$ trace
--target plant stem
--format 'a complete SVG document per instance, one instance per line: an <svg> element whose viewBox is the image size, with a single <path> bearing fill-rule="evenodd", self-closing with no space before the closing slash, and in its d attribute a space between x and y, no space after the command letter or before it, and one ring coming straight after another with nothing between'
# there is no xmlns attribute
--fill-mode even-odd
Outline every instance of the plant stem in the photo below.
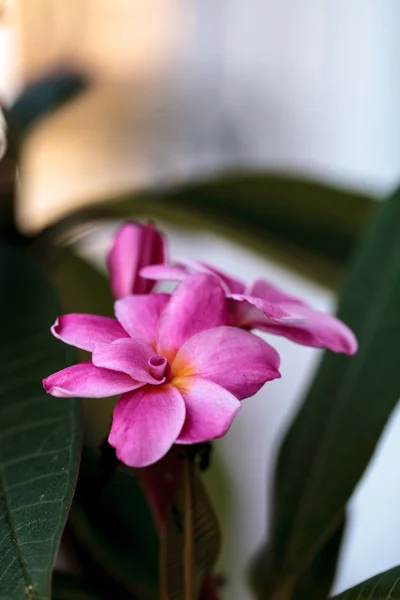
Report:
<svg viewBox="0 0 400 600"><path fill-rule="evenodd" d="M183 474L184 480L184 555L183 559L184 565L184 596L185 600L195 600L194 593L194 573L193 540L193 518L192 509L193 505L192 490L192 472L193 464L187 456L184 463L184 472Z"/></svg>

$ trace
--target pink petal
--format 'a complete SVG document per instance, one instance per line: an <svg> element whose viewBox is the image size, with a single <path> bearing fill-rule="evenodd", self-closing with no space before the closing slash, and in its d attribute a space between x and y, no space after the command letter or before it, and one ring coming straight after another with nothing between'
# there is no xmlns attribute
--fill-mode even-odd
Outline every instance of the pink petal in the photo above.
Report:
<svg viewBox="0 0 400 600"><path fill-rule="evenodd" d="M220 279L226 289L227 293L235 293L240 294L244 293L246 288L245 284L241 281L237 279L232 277L224 272L205 262L201 261L182 261L182 264L186 265L196 271L206 273L213 274Z"/></svg>
<svg viewBox="0 0 400 600"><path fill-rule="evenodd" d="M116 302L114 306L117 319L132 338L136 338L144 341L150 344L155 344L160 316L171 297L167 294L153 294L130 296Z"/></svg>
<svg viewBox="0 0 400 600"><path fill-rule="evenodd" d="M190 274L187 269L182 267L172 266L164 264L160 265L153 265L145 267L140 270L140 274L143 278L150 279L157 281L181 281L187 278Z"/></svg>
<svg viewBox="0 0 400 600"><path fill-rule="evenodd" d="M149 361L156 354L153 348L140 340L135 340L131 338L117 340L110 344L100 344L95 346L92 356L92 361L95 366L120 372L125 373L138 382L158 385L165 381L165 377L160 380L156 379L150 374Z"/></svg>
<svg viewBox="0 0 400 600"><path fill-rule="evenodd" d="M280 377L279 370L280 359L277 352L262 339L251 333L235 327L218 327L200 333L193 337L184 344L177 354L172 366L173 376L178 378L193 375L212 381L225 388L240 399L246 398L256 393L266 382Z"/></svg>
<svg viewBox="0 0 400 600"><path fill-rule="evenodd" d="M107 258L107 262L112 290L115 298L122 298L132 293L142 294L149 293L154 286L154 282L143 278L139 274L140 269L147 265L163 263L165 259L165 245L161 233L150 224L144 225L134 222L127 222L121 226L117 233Z"/></svg>
<svg viewBox="0 0 400 600"><path fill-rule="evenodd" d="M293 307L292 312L283 309L280 305L272 303L263 299L248 295L240 294L230 294L228 297L229 321L231 325L238 327L251 328L251 323L257 319L274 323L282 323L286 324L290 323L302 323L306 321L305 316L300 316L299 311L295 309L297 305Z"/></svg>
<svg viewBox="0 0 400 600"><path fill-rule="evenodd" d="M185 420L185 403L179 391L171 385L164 385L157 388L148 387L123 395L118 401L114 411L112 426L108 442L116 448L117 458L130 467L145 467L161 459L176 441Z"/></svg>
<svg viewBox="0 0 400 600"><path fill-rule="evenodd" d="M255 317L248 327L257 328L272 334L281 335L297 343L308 346L329 349L333 351L352 355L357 351L358 345L355 335L345 324L335 317L316 310L297 299L284 293L263 281L259 281L253 286L252 293L262 294L268 298L274 297L284 311L295 313L305 318L305 322L297 324L287 323L272 323L264 318Z"/></svg>
<svg viewBox="0 0 400 600"><path fill-rule="evenodd" d="M169 302L162 314L159 325L157 348L160 355L165 356L171 361L177 351L189 338L202 331L227 323L227 311L224 291L216 278L211 275L199 274L189 276L185 281L181 282L172 294Z"/></svg>
<svg viewBox="0 0 400 600"><path fill-rule="evenodd" d="M111 318L101 316L86 314L69 314L58 317L51 329L54 336L59 339L68 344L87 351L91 352L96 343L106 343L111 342L117 339L129 337L128 335L117 321Z"/></svg>
<svg viewBox="0 0 400 600"><path fill-rule="evenodd" d="M248 293L252 296L260 298L276 304L280 304L283 302L289 302L292 304L307 306L302 300L283 291L266 281L267 280L259 279L254 282L250 288Z"/></svg>
<svg viewBox="0 0 400 600"><path fill-rule="evenodd" d="M53 374L43 380L43 385L47 393L57 397L105 398L123 393L140 387L142 384L135 381L126 374L95 367L91 362L87 362L78 364Z"/></svg>
<svg viewBox="0 0 400 600"><path fill-rule="evenodd" d="M221 437L227 432L235 416L240 409L241 404L235 396L218 384L197 377L186 377L179 380L177 387L185 400L186 410L186 419L177 441L179 443L197 443Z"/></svg>

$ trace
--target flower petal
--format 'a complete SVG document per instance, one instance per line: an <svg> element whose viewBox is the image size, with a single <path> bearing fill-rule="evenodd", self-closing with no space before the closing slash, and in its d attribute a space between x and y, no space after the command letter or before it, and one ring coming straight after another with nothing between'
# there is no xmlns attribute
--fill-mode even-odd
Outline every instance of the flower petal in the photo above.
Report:
<svg viewBox="0 0 400 600"><path fill-rule="evenodd" d="M165 264L159 265L152 265L144 267L140 270L140 274L143 278L150 279L157 281L181 281L187 278L190 274L186 269L182 267L172 266Z"/></svg>
<svg viewBox="0 0 400 600"><path fill-rule="evenodd" d="M304 306L308 306L302 300L285 292L263 279L257 279L252 285L249 290L249 294L256 297L261 298L268 301L273 303L278 304L289 302L291 304L295 304Z"/></svg>
<svg viewBox="0 0 400 600"><path fill-rule="evenodd" d="M107 258L107 264L109 272L112 291L115 298L122 298L133 293L144 294L150 292L154 286L154 281L142 278L139 274L140 269L147 265L163 263L165 259L165 245L161 233L150 224L144 225L134 222L127 222L121 226L117 233Z"/></svg>
<svg viewBox="0 0 400 600"><path fill-rule="evenodd" d="M187 266L198 272L213 274L220 279L223 285L226 289L227 293L235 293L240 294L244 293L246 288L245 284L241 281L237 279L232 277L224 272L205 262L201 261L196 261L189 260L185 261L182 261L182 264Z"/></svg>
<svg viewBox="0 0 400 600"><path fill-rule="evenodd" d="M162 314L159 325L157 348L160 355L165 356L171 361L180 347L190 338L200 332L227 323L227 311L224 291L215 276L203 274L190 275L185 281L181 282L172 294L169 302Z"/></svg>
<svg viewBox="0 0 400 600"><path fill-rule="evenodd" d="M175 442L182 428L185 418L185 403L179 391L171 385L164 385L157 388L147 387L121 396L115 407L109 442L116 450L117 456L122 462L131 467L143 467L154 463L163 457Z"/></svg>
<svg viewBox="0 0 400 600"><path fill-rule="evenodd" d="M177 443L198 443L217 438L223 436L229 428L235 416L240 409L241 404L235 396L218 384L197 377L186 377L179 380L177 386L185 401L186 409L186 419L182 430L178 438Z"/></svg>
<svg viewBox="0 0 400 600"><path fill-rule="evenodd" d="M172 376L178 378L194 375L212 381L227 389L239 399L246 398L256 393L266 382L280 377L279 369L280 359L278 353L262 339L251 333L235 327L218 327L200 333L187 341L177 354L172 366Z"/></svg>
<svg viewBox="0 0 400 600"><path fill-rule="evenodd" d="M91 362L85 362L67 368L51 375L43 380L43 385L47 393L57 397L105 398L123 393L137 388L144 385L135 381L126 374L95 367Z"/></svg>
<svg viewBox="0 0 400 600"><path fill-rule="evenodd" d="M58 317L51 329L54 336L65 343L90 352L92 351L96 343L108 343L117 339L129 337L127 333L115 319L101 316L86 314L78 314L69 314Z"/></svg>
<svg viewBox="0 0 400 600"><path fill-rule="evenodd" d="M95 346L92 356L92 361L95 366L120 372L125 373L138 382L158 385L164 382L165 378L158 380L151 375L148 362L150 358L154 357L155 353L153 348L140 340L135 340L131 338L117 340L110 344L99 344Z"/></svg>
<svg viewBox="0 0 400 600"><path fill-rule="evenodd" d="M289 322L273 323L258 315L248 326L252 328L257 328L272 334L281 335L297 343L312 347L329 349L333 351L352 355L357 351L358 345L356 337L346 325L337 318L314 309L296 298L288 295L264 281L260 280L254 284L251 293L268 298L273 298L283 310L297 314L305 319L305 323L294 324Z"/></svg>
<svg viewBox="0 0 400 600"><path fill-rule="evenodd" d="M145 295L129 296L116 302L114 306L116 316L118 320L131 337L137 339L142 340L150 344L155 344L160 317L170 298L170 294L157 294L153 293Z"/></svg>
<svg viewBox="0 0 400 600"><path fill-rule="evenodd" d="M229 320L230 324L238 327L251 328L251 324L256 318L274 323L297 323L302 323L306 321L305 317L299 315L299 312L294 305L292 314L278 305L257 297L241 294L230 294L227 299L228 300Z"/></svg>

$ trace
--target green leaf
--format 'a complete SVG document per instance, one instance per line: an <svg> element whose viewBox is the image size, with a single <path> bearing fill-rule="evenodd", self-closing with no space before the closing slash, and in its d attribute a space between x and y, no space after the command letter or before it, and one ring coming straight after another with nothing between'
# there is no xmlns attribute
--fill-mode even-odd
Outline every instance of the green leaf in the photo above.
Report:
<svg viewBox="0 0 400 600"><path fill-rule="evenodd" d="M83 578L65 573L55 571L53 579L53 587L52 600L106 600L99 593L95 587L87 583Z"/></svg>
<svg viewBox="0 0 400 600"><path fill-rule="evenodd" d="M0 355L0 600L43 600L49 598L52 568L73 495L79 460L80 428L80 411L78 401L71 399L57 399L46 396L41 383L42 378L70 364L69 350L50 335L49 327L60 312L52 287L38 270L14 250L0 246L0 327L2 338Z"/></svg>
<svg viewBox="0 0 400 600"><path fill-rule="evenodd" d="M3 240L7 239L15 241L18 236L15 217L15 208L17 193L17 152L15 146L16 143L13 130L8 116L8 112L2 107L0 102L0 112L3 111L5 121L6 151L2 147L2 136L0 131L0 230L0 235ZM1 154L4 150L4 155Z"/></svg>
<svg viewBox="0 0 400 600"><path fill-rule="evenodd" d="M80 312L96 314L107 316L114 316L113 305L114 307L114 300L112 296L107 278L93 265L76 254L72 248L62 247L64 248L57 248L56 255L56 259L52 264L50 271L51 278L61 298L65 312Z"/></svg>
<svg viewBox="0 0 400 600"><path fill-rule="evenodd" d="M207 495L199 474L194 465L186 460L186 466L190 469L184 469L180 481L167 521L166 527L161 541L162 589L161 598L171 600L183 600L189 596L185 595L185 580L188 576L188 572L193 571L193 587L196 598L206 576L210 573L219 555L221 541L218 521ZM192 547L191 552L192 556L187 556L188 550L188 536Z"/></svg>
<svg viewBox="0 0 400 600"><path fill-rule="evenodd" d="M340 523L335 533L329 539L327 543L314 558L312 562L301 575L296 583L292 593L293 600L319 600L328 598L334 579L336 571L336 566L342 542L344 529L344 518Z"/></svg>
<svg viewBox="0 0 400 600"><path fill-rule="evenodd" d="M8 113L18 130L20 135L25 135L35 123L49 113L55 110L71 99L86 88L86 82L84 77L77 72L57 71L48 74L34 81L25 88L9 109Z"/></svg>
<svg viewBox="0 0 400 600"><path fill-rule="evenodd" d="M400 340L400 191L380 206L355 257L341 296L339 317L355 331L359 341L359 350L355 357L326 353L313 384L283 443L279 456L275 484L270 541L270 561L267 566L265 553L259 556L253 575L258 598L288 599L299 576L315 558L337 529L344 507L368 464L385 425L400 396L400 373L397 359ZM268 577L263 576L263 570L268 568Z"/></svg>
<svg viewBox="0 0 400 600"><path fill-rule="evenodd" d="M353 247L356 233L364 223L373 206L373 201L366 196L304 179L299 179L289 175L264 174L255 172L231 174L209 182L190 184L167 195L166 200L193 210L194 209L224 221L236 228L239 224L260 239L270 236L284 239L311 251L320 253L339 262L346 261Z"/></svg>
<svg viewBox="0 0 400 600"><path fill-rule="evenodd" d="M118 468L104 490L102 484L102 472L99 465L99 456L87 447L82 456L82 465L75 498L69 521L70 527L75 540L79 546L97 567L112 578L117 588L146 599L157 598L158 592L158 567L159 545L158 535L145 497L135 478L127 471Z"/></svg>
<svg viewBox="0 0 400 600"><path fill-rule="evenodd" d="M396 567L379 574L334 597L332 600L400 600L400 567Z"/></svg>
<svg viewBox="0 0 400 600"><path fill-rule="evenodd" d="M105 219L129 218L142 215L196 229L213 230L322 282L331 285L337 282L338 272L348 260L358 236L375 205L375 201L364 195L289 175L255 172L241 172L222 175L212 181L196 182L167 191L128 193L104 200L70 214L48 228L43 235L69 231L84 222Z"/></svg>
<svg viewBox="0 0 400 600"><path fill-rule="evenodd" d="M336 564L339 554L343 537L345 522L344 517L336 531L329 539L327 543L299 575L294 583L290 580L286 583L286 587L279 590L278 598L289 598L292 600L327 600L333 583L336 570ZM270 566L272 562L270 552L267 544L259 554L254 566L253 580L249 583L257 597L257 591L264 590L264 594L269 594L261 597L269 599L276 596L269 596L274 586L273 575Z"/></svg>

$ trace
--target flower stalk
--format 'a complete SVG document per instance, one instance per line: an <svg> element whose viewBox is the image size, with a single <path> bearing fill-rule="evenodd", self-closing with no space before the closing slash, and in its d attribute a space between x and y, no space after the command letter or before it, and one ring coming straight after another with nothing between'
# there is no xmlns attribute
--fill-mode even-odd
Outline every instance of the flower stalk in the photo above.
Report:
<svg viewBox="0 0 400 600"><path fill-rule="evenodd" d="M194 549L193 540L193 513L192 509L193 505L193 497L192 472L193 464L187 454L184 463L183 475L184 489L184 555L183 560L184 570L185 600L195 600L194 583L194 558L193 553Z"/></svg>

